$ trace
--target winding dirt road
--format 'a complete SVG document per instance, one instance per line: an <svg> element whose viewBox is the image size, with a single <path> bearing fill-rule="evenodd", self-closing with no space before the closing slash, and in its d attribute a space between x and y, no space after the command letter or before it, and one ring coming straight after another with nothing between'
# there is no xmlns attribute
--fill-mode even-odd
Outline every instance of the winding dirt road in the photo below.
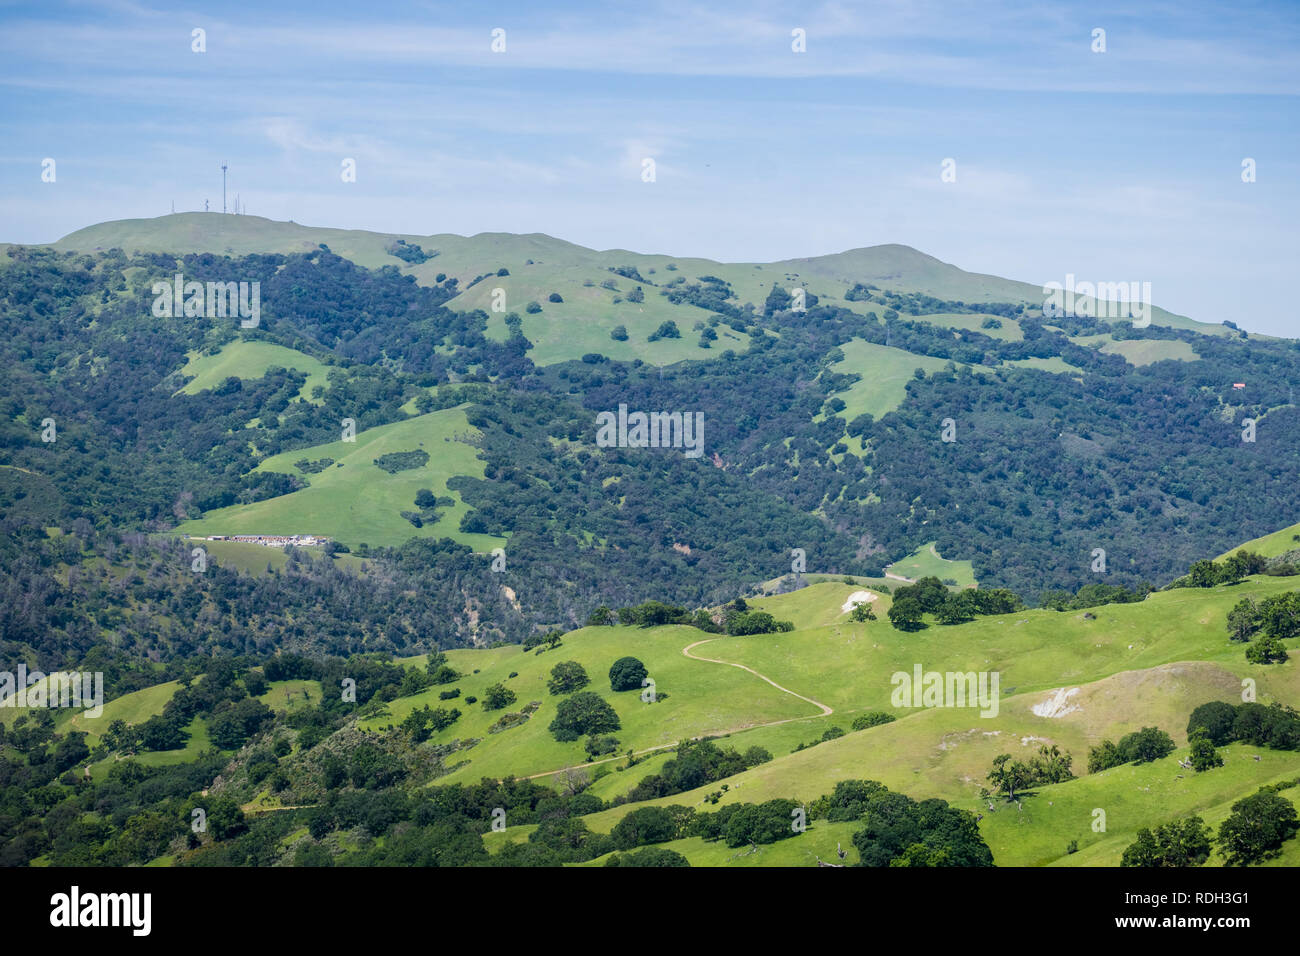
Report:
<svg viewBox="0 0 1300 956"><path fill-rule="evenodd" d="M719 639L715 637L695 642L682 649L682 655L694 660L736 667L757 677L777 689L806 702L820 709L821 714L772 721L713 731L688 739L695 740L705 737L714 737L793 722L813 719L833 714L833 708L818 701L792 691L746 665L695 655L690 652L695 648ZM522 779L534 779L553 775L569 770L580 769L623 759L626 754L611 757L526 776ZM677 743L673 742L634 752L637 757L677 747Z"/></svg>
<svg viewBox="0 0 1300 956"><path fill-rule="evenodd" d="M811 698L796 693L778 684L762 674L744 665L695 655L690 653L692 649L701 645L719 639L713 638L695 642L682 650L683 655L694 660L704 661L736 667L746 671L766 682L777 689L809 703L821 709L822 713L818 716L828 716L834 713L833 708ZM805 720L810 718L789 718L764 724L752 725L757 727L778 725L796 720Z"/></svg>

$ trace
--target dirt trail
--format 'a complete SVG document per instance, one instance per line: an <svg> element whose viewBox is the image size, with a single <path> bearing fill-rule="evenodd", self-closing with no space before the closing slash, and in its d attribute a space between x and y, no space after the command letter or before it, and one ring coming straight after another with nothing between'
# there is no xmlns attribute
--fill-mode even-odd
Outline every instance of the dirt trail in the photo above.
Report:
<svg viewBox="0 0 1300 956"><path fill-rule="evenodd" d="M736 667L746 671L781 691L813 705L821 710L821 714L804 717L789 718L713 731L689 739L696 740L702 737L714 737L793 722L812 719L833 714L833 708L813 699L794 692L747 666L731 662L694 655L689 651L719 638L710 638L693 643L682 649L682 654L690 659ZM625 754L526 776L521 779L534 779L553 775L572 769L580 769L624 759ZM677 747L677 743L673 742L633 752L635 757Z"/></svg>
<svg viewBox="0 0 1300 956"><path fill-rule="evenodd" d="M777 689L807 702L821 709L821 716L828 716L834 713L833 708L811 698L796 693L778 684L762 674L744 665L695 655L690 653L691 649L719 638L700 640L683 649L682 654L691 659L710 662L739 668L753 674ZM792 720L801 720L809 718L791 718L755 726L770 726L788 722Z"/></svg>
<svg viewBox="0 0 1300 956"><path fill-rule="evenodd" d="M279 806L254 806L252 803L244 805L239 809L246 814L257 814L311 808L319 806L319 804Z"/></svg>

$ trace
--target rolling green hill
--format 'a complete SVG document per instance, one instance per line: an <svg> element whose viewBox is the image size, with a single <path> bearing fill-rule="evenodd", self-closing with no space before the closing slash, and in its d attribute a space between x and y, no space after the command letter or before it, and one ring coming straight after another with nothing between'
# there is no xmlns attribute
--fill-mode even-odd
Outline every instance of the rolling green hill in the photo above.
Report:
<svg viewBox="0 0 1300 956"><path fill-rule="evenodd" d="M505 309L524 316L524 334L536 345L535 361L544 365L598 350L617 359L639 358L656 365L702 356L691 329L709 313L689 305L672 305L659 296L659 288L680 277L694 283L701 276L714 276L730 284L737 304L751 302L760 309L774 284L788 289L804 285L827 303L856 308L845 296L857 283L870 283L884 290L922 293L950 301L1042 304L1042 286L968 272L904 245L886 244L828 255L766 263L729 263L618 250L594 250L542 234L483 233L467 237L448 234L421 236L314 227L251 216L224 216L218 213L184 213L155 218L107 222L76 231L54 243L55 249L85 251L111 249L229 254L306 252L323 243L333 252L367 268L392 265L430 285L440 273L458 279L461 291L451 308L491 310L493 288L506 290ZM1221 325L1198 322L1155 307L1152 324L1219 334L1227 332ZM437 255L417 265L404 262L389 251L399 238ZM978 329L986 315L938 313L930 320L945 327ZM646 343L647 334L669 317L679 322L683 339ZM712 351L746 348L748 338L740 335L714 343ZM1020 329L1006 319L994 336L1016 342ZM629 332L628 343L611 343L608 331L621 323ZM642 284L609 271L629 266L647 281ZM625 300L625 294L641 284L646 300L638 305ZM503 313L496 313L488 330L504 339ZM523 309L532 300L544 309L531 317ZM550 293L559 293L564 303L548 303ZM613 280L619 291L604 289L600 283Z"/></svg>
<svg viewBox="0 0 1300 956"><path fill-rule="evenodd" d="M886 619L888 595L872 603L880 621L852 625L840 607L857 586L828 581L753 603L798 625L792 633L725 638L683 628L588 628L565 635L563 647L539 656L507 650L451 652L454 667L475 672L456 684L472 694L499 680L542 706L526 725L493 735L485 732L494 714L470 713L436 740L478 738L448 781L509 772L526 776L587 763L578 744L557 744L544 731L556 701L543 688L546 672L558 660L579 660L623 720L620 749L647 753L635 766L620 771L626 757L605 759L587 768L592 793L609 800L660 768L672 753L651 750L688 736L724 733L727 747L766 746L775 759L731 778L719 805L787 797L810 801L849 776L875 779L916 798L935 796L984 815L980 829L1001 865L1114 865L1138 828L1198 812L1217 824L1232 802L1263 784L1300 773L1300 755L1235 745L1225 749L1226 767L1201 775L1182 770L1187 716L1200 702L1238 699L1244 675L1257 680L1260 701L1300 698L1300 670L1294 662L1268 668L1250 667L1222 628L1228 609L1244 596L1261 597L1294 589L1291 579L1264 577L1230 587L1165 591L1133 605L1106 605L1086 613L1031 610L908 634L891 628ZM998 715L983 719L977 710L894 708L890 675L918 664L931 671L999 671L1002 697ZM1046 742L1074 754L1077 780L1036 790L1022 805L1004 804L991 814L979 792L993 757L1002 752L1027 755ZM698 865L787 865L824 859L845 833L823 823L802 836L747 855L692 838L667 845ZM1182 749L1164 760L1086 775L1087 748L1151 724L1168 731ZM643 705L634 693L611 694L602 672L612 658L629 648L645 661L668 701ZM848 730L853 718L869 709L895 713L897 722L856 732L792 753L833 725ZM387 715L365 722L377 730L438 696L432 692L390 703ZM648 803L709 808L702 802L719 788L713 784ZM642 802L595 813L585 819L591 829L603 832ZM1070 690L1056 716L1033 712L1052 701L1055 690ZM1096 806L1107 810L1108 829L1094 833L1091 814ZM828 716L794 695L803 695L834 711ZM495 841L526 838L528 826ZM1078 840L1079 855L1066 854L1069 840Z"/></svg>
<svg viewBox="0 0 1300 956"><path fill-rule="evenodd" d="M339 441L273 456L260 464L258 470L295 474L308 482L308 487L277 498L212 510L199 519L183 522L176 530L194 536L242 534L315 534L347 542L396 546L414 536L452 538L484 553L505 544L507 539L459 531L460 521L469 510L457 493L448 490L447 481L456 475L483 476L483 465L474 447L475 434L461 408L442 410L356 433L355 442ZM440 511L439 518L416 529L400 512L417 510L414 501L419 489L431 489L439 498L448 497L455 503ZM429 455L426 464L390 474L379 468L374 461L386 454L423 450ZM304 475L295 463L302 460L316 461L333 458L333 464L316 474Z"/></svg>
<svg viewBox="0 0 1300 956"><path fill-rule="evenodd" d="M317 360L300 352L270 343L259 341L236 340L226 345L214 354L192 354L179 374L190 379L180 391L188 395L215 388L228 378L254 379L263 377L270 368L277 366L306 373L308 377L299 395L302 400L320 402L312 397L315 387L327 388L329 367Z"/></svg>

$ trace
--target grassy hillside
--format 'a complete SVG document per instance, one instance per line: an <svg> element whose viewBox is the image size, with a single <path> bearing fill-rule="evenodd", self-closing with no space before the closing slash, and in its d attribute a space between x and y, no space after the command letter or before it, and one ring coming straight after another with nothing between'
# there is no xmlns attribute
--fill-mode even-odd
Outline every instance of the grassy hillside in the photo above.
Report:
<svg viewBox="0 0 1300 956"><path fill-rule="evenodd" d="M624 291L637 284L610 274L609 267L633 266L650 282L660 285L682 275L690 282L709 274L732 284L738 303L751 302L760 308L774 283L788 289L802 285L828 302L855 307L842 297L857 283L870 283L889 291L920 292L943 299L970 302L1021 302L1038 307L1043 302L1042 285L968 272L907 246L891 244L855 249L835 254L769 263L727 263L618 250L594 250L541 234L483 233L468 237L445 234L418 236L311 227L250 216L230 216L217 213L183 213L168 216L101 223L72 233L53 244L57 249L90 251L119 247L129 251L206 252L235 255L257 252L303 253L323 243L333 252L369 268L393 264L428 285L441 273L458 278L463 294L451 303L453 308L487 308L492 287L506 288L508 308L521 313L523 305L534 299L545 307L548 293L558 291L570 307L558 309L550 320L580 330L584 322L599 321L607 330L621 322L634 340L633 323L641 324L665 308L693 322L708 315L701 309L658 302L658 290L646 284L644 314L625 302L616 306L598 285L612 277ZM540 361L579 357L582 352L564 349L554 324L532 323ZM1155 308L1152 323L1224 335L1225 327L1199 322ZM417 244L434 258L412 266L387 251L397 238ZM960 327L983 316L935 317L936 323ZM509 280L492 277L469 289L471 281L502 268L510 272ZM668 349L643 357L646 361L677 360ZM1005 322L1000 337L1016 338L1015 323ZM695 348L688 326L683 327L684 346Z"/></svg>
<svg viewBox="0 0 1300 956"><path fill-rule="evenodd" d="M460 407L437 411L357 433L355 442L334 442L272 456L260 464L258 470L295 474L310 485L288 495L211 511L199 519L182 523L177 530L190 535L235 534L320 534L351 544L397 545L413 536L450 537L483 552L505 544L505 538L459 532L459 523L470 508L447 488L447 480L456 475L482 477L483 465L472 442L475 434ZM417 510L413 502L419 489L430 489L439 497L451 497L456 504L441 511L439 519L416 529L400 512ZM373 464L382 454L424 449L430 455L426 465L389 474ZM304 458L313 461L331 457L335 463L318 474L304 475L294 464Z"/></svg>
<svg viewBox="0 0 1300 956"><path fill-rule="evenodd" d="M929 575L958 587L975 587L976 581L971 562L944 558L937 553L935 541L922 546L909 556L891 565L886 569L889 573L915 580Z"/></svg>
<svg viewBox="0 0 1300 956"><path fill-rule="evenodd" d="M441 702L438 694L450 688L437 685L421 694L387 704L386 715L364 721L363 726L374 729L400 723L414 708L458 707L465 716L432 739L438 742L480 737L481 743L454 756L467 762L446 781L477 780L482 776L531 775L588 762L581 742L559 743L547 730L559 701L545 686L551 670L559 661L575 660L583 666L592 682L587 688L609 701L620 718L620 752L674 745L679 739L717 734L775 721L796 720L821 713L817 707L779 690L738 668L691 660L681 650L707 635L688 627L672 626L642 630L628 627L586 628L564 635L563 646L539 655L516 647L485 652L465 650L449 652L450 663L466 675L453 686L463 690L459 699ZM611 664L625 655L633 655L644 663L661 699L654 703L643 702L638 691L612 692L608 677ZM526 723L491 735L488 730L507 710L516 712L531 701L541 701L540 709ZM485 688L501 682L516 694L517 702L504 710L486 711L481 703ZM479 703L466 705L467 696L479 697Z"/></svg>
<svg viewBox="0 0 1300 956"><path fill-rule="evenodd" d="M949 364L947 360L912 353L899 349L855 339L840 347L845 357L831 367L838 374L857 374L862 378L845 391L836 394L845 402L846 408L838 414L849 421L861 414L868 413L877 418L898 408L906 396L906 383L913 378L916 368L929 373L939 371Z"/></svg>
<svg viewBox="0 0 1300 956"><path fill-rule="evenodd" d="M226 345L214 354L199 355L192 352L185 366L180 370L182 375L192 379L179 391L192 395L218 386L228 378L254 379L263 377L271 367L277 367L301 371L308 375L298 398L320 404L320 400L311 397L315 387L327 388L329 367L317 360L300 352L267 342L238 340Z"/></svg>
<svg viewBox="0 0 1300 956"><path fill-rule="evenodd" d="M560 660L578 660L624 721L620 750L646 750L692 736L730 731L738 748L760 743L779 755L837 725L847 730L854 716L869 710L886 710L906 719L865 732L890 738L908 728L891 753L905 780L929 764L925 757L950 734L993 732L1020 737L1067 740L1082 760L1088 746L1154 720L1180 741L1191 707L1210 699L1232 699L1246 673L1259 680L1261 699L1295 699L1297 667L1249 668L1222 628L1228 609L1243 596L1261 597L1290 589L1287 579L1257 578L1237 587L1157 593L1141 604L1104 606L1086 614L1033 610L905 634L887 623L888 594L871 604L880 620L853 625L842 605L858 587L830 581L752 603L798 625L794 632L753 637L715 636L689 628L586 628L564 636L564 647L538 655L511 649L453 651L452 664L464 673L462 699L500 681L517 692L515 710L532 700L542 700L541 710L523 726L489 736L485 731L500 715L453 701L467 716L434 739L441 741L477 737L483 740L463 755L470 762L451 779L510 773L531 775L587 761L579 744L558 744L545 732L556 703L544 687L550 668ZM927 671L999 671L1003 702L997 718L979 718L976 712L897 709L891 703L893 673L910 673L917 662ZM626 652L641 658L668 700L644 706L634 694L611 694L604 676L613 660ZM386 716L365 722L373 729L400 722L414 707L439 706L437 687L391 703ZM1068 700L1075 709L1057 718L1031 712L1061 687L1081 689ZM821 775L799 770L800 781L828 788L836 780L834 765ZM981 756L956 777L972 779L996 741L974 748ZM852 734L808 751L834 753L863 734ZM746 666L791 692L784 694L748 671L712 662ZM834 709L830 717L793 695L802 695ZM633 769L620 788L624 790L650 770ZM755 726L794 717L806 720L762 729ZM955 781L948 775L932 789L940 794ZM693 644L692 655L710 660L688 660L681 652Z"/></svg>
<svg viewBox="0 0 1300 956"><path fill-rule="evenodd" d="M1221 555L1219 559L1224 558L1242 548L1262 555L1266 557L1274 557L1290 551L1300 549L1300 524L1284 528L1265 536L1253 540L1233 548Z"/></svg>
<svg viewBox="0 0 1300 956"><path fill-rule="evenodd" d="M1176 340L1139 339L1125 340L1116 340L1109 334L1071 337L1071 341L1082 346L1097 346L1102 353L1121 355L1130 365L1141 366L1164 360L1197 361L1199 358L1190 344Z"/></svg>
<svg viewBox="0 0 1300 956"><path fill-rule="evenodd" d="M244 573L255 575L265 574L268 567L280 571L288 561L284 549L252 543L233 541L211 541L197 537L193 539L193 546L202 546L217 565L237 569ZM351 554L338 554L333 558L338 565L361 570L366 566L366 560ZM320 546L302 549L314 555L322 552Z"/></svg>
<svg viewBox="0 0 1300 956"><path fill-rule="evenodd" d="M878 594L875 623L850 624L841 606L859 586L830 581L751 603L797 623L793 632L752 637L710 636L688 628L589 628L564 636L564 647L537 657L508 650L454 652L454 666L480 670L458 684L471 694L502 678L519 693L519 704L541 699L543 709L523 727L488 736L491 715L470 713L442 738L482 737L449 781L505 772L528 775L585 762L577 744L556 745L544 731L554 701L542 687L545 672L556 660L580 660L624 721L620 750L649 748L708 730L730 729L725 744L741 750L756 745L768 748L775 759L729 779L721 804L791 797L808 802L848 777L876 779L916 798L937 796L984 815L980 827L1000 864L1114 864L1138 828L1198 812L1209 817L1262 784L1300 772L1300 755L1235 745L1225 749L1226 767L1200 775L1182 770L1187 716L1200 702L1239 699L1242 676L1256 679L1260 701L1300 698L1300 668L1294 662L1266 668L1249 666L1222 626L1228 610L1236 601L1294 589L1289 579L1261 577L1230 587L1157 592L1140 604L1103 606L1087 612L1026 611L912 633L897 632L884 618L890 596ZM893 708L890 675L920 663L926 671L997 671L1002 698L996 717L982 717L977 709ZM1030 756L1041 744L1056 744L1073 755L1077 779L1022 798L1022 809L997 801L992 814L978 792L997 753ZM836 828L825 826L747 857L717 844L685 839L669 845L699 865L781 865L825 859L846 836ZM1086 776L1087 748L1152 724L1169 732L1181 750L1165 760ZM644 706L632 694L613 695L597 675L611 657L626 651L643 657L668 701ZM587 769L595 777L590 792L609 800L661 766L672 754L660 751L625 769L622 756ZM897 721L796 750L833 725L848 731L855 716L870 709L896 713ZM717 783L651 802L702 807ZM591 829L605 831L637 803L588 816ZM401 719L420 698L390 704L390 716L368 722L375 728ZM1108 831L1093 833L1091 812L1099 806L1108 812ZM1054 717L1045 708L1057 690L1072 691ZM791 694L805 695L834 711L824 716ZM680 653L687 646L709 661L687 661ZM803 718L760 727L791 712ZM1069 857L1065 844L1077 839L1080 853ZM783 696L756 673L793 693Z"/></svg>

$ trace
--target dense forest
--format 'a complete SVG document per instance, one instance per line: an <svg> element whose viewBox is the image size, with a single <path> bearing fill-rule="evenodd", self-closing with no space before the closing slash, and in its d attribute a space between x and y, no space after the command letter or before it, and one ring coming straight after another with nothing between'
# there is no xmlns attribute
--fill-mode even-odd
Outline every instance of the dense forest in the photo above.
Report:
<svg viewBox="0 0 1300 956"><path fill-rule="evenodd" d="M363 618L358 630L382 649L508 640L581 623L594 607L661 599L692 606L716 603L788 571L791 549L805 550L811 571L873 574L931 539L945 555L970 559L982 584L1009 587L1034 604L1042 593L1091 584L1090 557L1098 547L1108 554L1107 584L1132 588L1168 583L1193 560L1292 521L1289 493L1300 481L1300 412L1289 402L1300 365L1297 343L1121 325L1083 317L1044 320L1022 306L997 307L1024 331L1021 342L926 323L925 310L970 311L968 304L861 288L850 298L857 311L821 303L811 292L800 309L777 287L759 310L714 278L675 279L658 292L698 308L703 328L725 323L750 335L747 351L713 350L663 369L589 353L581 360L537 368L517 324L503 342L486 336L487 314L449 310L455 278L425 287L391 267L368 271L322 248L296 255L69 254L16 246L1 263L0 512L15 536L54 526L93 548L96 536L157 533L218 507L295 493L302 479L253 469L267 456L332 441L345 417L360 430L404 419L408 401L422 411L462 403L479 432L485 476L454 478L454 488L471 507L461 530L511 535L509 571L491 586L482 580L483 560L448 542L370 551L374 587L299 555L287 573L306 578L325 609L335 600ZM837 397L858 377L833 370L854 338L949 361L947 369L912 377L900 408L881 417L837 415ZM310 402L296 401L306 377L282 368L193 394L178 392L187 355L209 353L240 335L299 350L327 364L330 384ZM207 319L152 315L150 286L177 273L262 282L263 319L256 330ZM651 449L596 447L594 413L619 406L703 412L708 446L701 460ZM1067 334L1106 332L1122 337L1189 342L1200 361L1140 365L1072 343ZM219 635L135 634L149 648L275 643L284 636L265 618L257 635L234 623ZM48 630L29 622L5 636L43 650L87 644L74 624ZM39 576L42 545L32 544L4 569L11 591ZM357 638L341 626L321 628L320 650L346 652ZM1017 367L1008 362L1057 357L1082 371L1078 376ZM431 579L412 608L401 583L408 577ZM1241 406L1230 385L1249 380L1253 404ZM1245 417L1260 419L1255 442L1240 440ZM502 583L518 594L518 607L493 595ZM956 423L957 441L939 440L943 420ZM43 422L53 419L59 440L42 441ZM864 456L847 449L849 436L862 438Z"/></svg>

